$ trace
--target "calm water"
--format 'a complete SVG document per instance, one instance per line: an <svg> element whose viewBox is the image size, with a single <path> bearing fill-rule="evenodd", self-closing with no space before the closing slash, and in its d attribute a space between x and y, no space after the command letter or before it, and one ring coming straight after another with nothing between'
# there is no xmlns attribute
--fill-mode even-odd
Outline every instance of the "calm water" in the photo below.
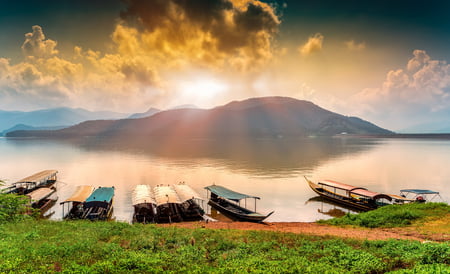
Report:
<svg viewBox="0 0 450 274"><path fill-rule="evenodd" d="M450 141L403 139L311 138L299 140L260 140L225 144L202 141L194 141L175 144L167 140L156 143L145 140L134 142L95 140L88 139L72 141L27 140L0 138L0 153L2 160L0 167L0 178L10 183L44 169L57 169L59 173L57 186L59 200L51 210L55 212L51 218L60 219L62 214L59 202L70 196L77 185L115 186L114 214L117 220L130 221L132 216L131 193L136 184L171 184L184 181L206 198L204 187L214 183L225 186L237 191L262 197L257 204L257 210L263 213L276 211L267 221L311 221L328 218L334 214L341 214L350 210L320 201L307 185L303 177L305 175L315 180L330 179L367 188L374 191L397 194L404 188L422 188L440 191L444 201L450 202ZM248 206L253 209L254 202L249 199Z"/></svg>

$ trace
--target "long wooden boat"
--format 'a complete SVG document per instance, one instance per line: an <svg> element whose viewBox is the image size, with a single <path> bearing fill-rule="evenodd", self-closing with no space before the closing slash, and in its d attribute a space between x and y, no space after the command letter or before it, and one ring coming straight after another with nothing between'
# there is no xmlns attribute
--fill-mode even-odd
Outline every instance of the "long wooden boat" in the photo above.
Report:
<svg viewBox="0 0 450 274"><path fill-rule="evenodd" d="M186 221L191 221L202 220L205 212L200 206L199 203L205 200L195 191L188 185L183 182L173 185L173 187L180 199L181 203L180 207L183 220Z"/></svg>
<svg viewBox="0 0 450 274"><path fill-rule="evenodd" d="M25 195L35 190L40 187L45 187L49 188L55 183L57 179L57 175L58 171L56 170L45 170L24 178L7 187L2 190L2 193L6 193L10 194L12 193Z"/></svg>
<svg viewBox="0 0 450 274"><path fill-rule="evenodd" d="M84 211L84 207L83 205L87 198L91 195L94 190L94 186L81 185L76 188L74 194L59 204L62 205L62 211L63 219L80 219L83 215ZM67 205L67 214L65 214L65 205Z"/></svg>
<svg viewBox="0 0 450 274"><path fill-rule="evenodd" d="M379 193L370 191L362 187L357 187L333 181L329 180L320 181L317 184L305 177L306 180L313 191L322 197L332 201L358 210L365 211L372 210L384 205L390 204L392 197L386 194Z"/></svg>
<svg viewBox="0 0 450 274"><path fill-rule="evenodd" d="M92 193L86 200L83 205L84 210L81 219L98 220L106 220L111 218L112 213L113 209L112 204L115 190L114 187L100 187L96 189Z"/></svg>
<svg viewBox="0 0 450 274"><path fill-rule="evenodd" d="M137 185L133 191L132 196L132 202L134 209L133 222L148 223L152 223L156 221L157 207L155 199L152 197L151 188L149 185Z"/></svg>
<svg viewBox="0 0 450 274"><path fill-rule="evenodd" d="M169 186L159 185L154 188L154 196L156 203L157 207L157 211L156 222L161 223L166 223L179 222L183 221L180 206L182 202L181 201L174 189Z"/></svg>
<svg viewBox="0 0 450 274"><path fill-rule="evenodd" d="M53 195L56 191L56 189L54 188L41 187L25 195L30 198L30 203L31 207L35 209L39 209L41 214L42 215L56 203L57 198Z"/></svg>
<svg viewBox="0 0 450 274"><path fill-rule="evenodd" d="M256 201L259 197L249 195L236 192L222 186L216 185L213 185L205 187L210 193L210 198L208 204L226 216L232 219L237 221L256 222L261 222L267 218L275 212L273 211L268 214L263 214L256 212ZM242 207L238 204L242 199L246 200L247 198L251 198L255 199L255 211Z"/></svg>

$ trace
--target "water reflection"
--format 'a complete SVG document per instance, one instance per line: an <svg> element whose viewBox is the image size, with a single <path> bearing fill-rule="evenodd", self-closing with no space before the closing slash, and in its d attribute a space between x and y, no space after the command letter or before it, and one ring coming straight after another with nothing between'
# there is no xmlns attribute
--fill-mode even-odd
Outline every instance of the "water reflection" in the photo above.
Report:
<svg viewBox="0 0 450 274"><path fill-rule="evenodd" d="M314 203L318 205L318 207L317 211L322 214L333 217L341 217L347 214L348 213L355 213L359 212L353 209L333 202L323 198L320 196L315 196L313 197L308 199L305 203L306 204L310 203Z"/></svg>
<svg viewBox="0 0 450 274"><path fill-rule="evenodd" d="M131 221L133 212L131 201L132 191L137 184L148 184L153 187L159 184L175 184L183 180L206 199L204 187L215 183L240 192L261 197L256 210L262 214L276 211L266 221L313 221L349 211L344 208L309 199L315 195L304 180L303 175L309 176L314 180L330 179L367 188L377 192L398 194L399 189L410 188L426 188L440 191L444 201L450 201L450 193L445 192L448 186L450 155L450 142L427 140L392 140L357 138L317 138L260 140L248 141L223 141L199 140L170 142L166 140L130 139L125 140L89 138L69 140L9 139L0 138L0 153L3 159L0 169L0 179L5 179L11 183L41 170L50 169L59 169L57 186L59 200L51 210L56 211L50 219L61 219L62 210L58 203L72 195L77 185L115 186L116 192L114 199L114 217L120 221Z"/></svg>
<svg viewBox="0 0 450 274"><path fill-rule="evenodd" d="M380 139L348 138L308 138L286 139L268 139L240 140L236 142L207 140L203 139L169 142L162 140L153 140L136 138L132 139L104 138L84 138L78 139L64 141L87 151L116 151L145 156L167 162L173 165L189 166L193 168L204 165L228 169L251 176L284 177L297 176L303 172L312 170L316 167L329 160L358 153L362 153L381 143Z"/></svg>

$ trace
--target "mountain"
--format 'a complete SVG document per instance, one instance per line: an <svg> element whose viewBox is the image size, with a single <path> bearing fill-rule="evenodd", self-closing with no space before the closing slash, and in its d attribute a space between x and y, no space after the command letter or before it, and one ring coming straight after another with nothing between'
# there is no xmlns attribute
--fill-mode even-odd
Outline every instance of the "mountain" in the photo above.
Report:
<svg viewBox="0 0 450 274"><path fill-rule="evenodd" d="M147 112L140 113L136 113L129 116L128 118L131 119L143 118L151 116L161 111L160 109L152 108L151 108L146 111Z"/></svg>
<svg viewBox="0 0 450 274"><path fill-rule="evenodd" d="M17 111L0 111L0 131L8 129L18 124L23 124L35 127L49 127L64 125L70 126L87 120L106 119L119 119L127 117L128 114L104 111L96 111L94 112L79 108L75 109L71 108L53 108L27 112Z"/></svg>
<svg viewBox="0 0 450 274"><path fill-rule="evenodd" d="M1 132L0 131L0 136L5 136L7 133L15 131L19 131L19 130L23 131L42 130L57 130L68 127L66 126L61 126L43 127L35 127L22 124L18 124L14 126Z"/></svg>
<svg viewBox="0 0 450 274"><path fill-rule="evenodd" d="M10 133L7 136L69 137L94 136L129 138L144 137L142 138L157 137L174 139L201 138L230 140L235 139L269 137L273 138L318 135L324 135L328 136L342 133L380 135L393 133L371 123L355 117L347 117L324 109L310 102L286 97L263 97L249 99L242 101L235 101L228 104L211 109L178 109L162 111L149 117L137 119L128 119L113 121L88 121L65 129L54 131L18 131Z"/></svg>

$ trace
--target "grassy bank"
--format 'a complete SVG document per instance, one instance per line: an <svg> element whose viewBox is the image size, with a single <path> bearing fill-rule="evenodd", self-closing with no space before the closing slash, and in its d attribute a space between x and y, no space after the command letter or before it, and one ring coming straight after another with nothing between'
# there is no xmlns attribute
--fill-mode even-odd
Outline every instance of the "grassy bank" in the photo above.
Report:
<svg viewBox="0 0 450 274"><path fill-rule="evenodd" d="M252 231L166 228L149 225L132 225L116 222L89 222L83 221L61 222L27 220L5 223L0 226L0 272L22 273L59 271L70 273L189 272L237 273L246 272L293 273L379 273L394 271L402 273L417 272L446 273L450 272L450 246L446 243L422 243L414 241L368 241L346 240L336 238L307 236L298 234Z"/></svg>
<svg viewBox="0 0 450 274"><path fill-rule="evenodd" d="M412 226L423 229L428 229L435 232L450 232L450 206L445 203L409 203L411 204L399 205L393 205L382 207L376 210L366 212L357 214L347 214L340 218L336 218L319 222L335 225L349 225L373 228L380 227L397 227Z"/></svg>

